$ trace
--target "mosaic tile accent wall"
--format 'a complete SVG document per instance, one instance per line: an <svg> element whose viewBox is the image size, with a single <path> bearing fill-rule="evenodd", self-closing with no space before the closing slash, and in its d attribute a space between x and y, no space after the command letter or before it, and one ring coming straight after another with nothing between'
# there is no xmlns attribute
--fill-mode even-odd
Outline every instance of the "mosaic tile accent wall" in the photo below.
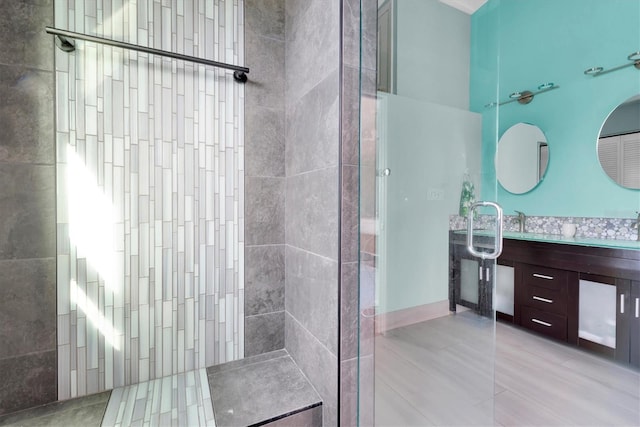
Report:
<svg viewBox="0 0 640 427"><path fill-rule="evenodd" d="M244 356L244 195L243 86L234 82L230 71L78 41L73 55L56 50L57 247L59 400L202 368ZM220 61L243 65L243 0L105 0L99 1L55 0L55 24L60 28Z"/></svg>
<svg viewBox="0 0 640 427"><path fill-rule="evenodd" d="M612 239L619 240L637 240L638 233L634 226L636 219L613 218L575 217L528 216L526 220L526 231L533 233L555 234L560 235L563 224L568 223L576 224L576 233L575 237L580 238ZM474 229L493 228L494 217L481 215L474 222ZM450 230L466 229L466 218L456 215L450 215ZM517 216L505 215L503 225L505 231L518 231Z"/></svg>

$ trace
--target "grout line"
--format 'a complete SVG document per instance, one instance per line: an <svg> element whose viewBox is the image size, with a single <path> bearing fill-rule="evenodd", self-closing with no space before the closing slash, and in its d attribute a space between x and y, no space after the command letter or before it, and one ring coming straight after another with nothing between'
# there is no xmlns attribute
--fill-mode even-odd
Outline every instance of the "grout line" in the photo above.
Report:
<svg viewBox="0 0 640 427"><path fill-rule="evenodd" d="M245 179L286 179L286 176L282 175L283 176L278 176L258 175L253 175L245 174ZM246 181L245 184L246 186Z"/></svg>
<svg viewBox="0 0 640 427"><path fill-rule="evenodd" d="M245 27L245 34L248 33L252 34L251 35L245 39L245 44L248 44L247 41L252 36L256 38L259 38L273 41L280 42L284 45L286 41L284 35L284 29L283 32L283 38L281 39L274 37L265 35L252 30L247 27Z"/></svg>
<svg viewBox="0 0 640 427"><path fill-rule="evenodd" d="M333 165L325 166L327 167L318 168L300 172L293 174L286 174L285 178L291 178L300 177L311 174L316 172L320 172L329 170L334 169L339 169L340 165L338 162L337 164Z"/></svg>
<svg viewBox="0 0 640 427"><path fill-rule="evenodd" d="M267 243L265 244L245 245L245 248L252 248L267 247L271 247L286 246L286 244L284 243Z"/></svg>
<svg viewBox="0 0 640 427"><path fill-rule="evenodd" d="M282 310L272 311L273 312L262 313L250 315L245 315L245 319L261 316L262 316L279 313L287 311L283 309ZM234 361L230 361L228 362L232 362ZM242 359L237 359L240 360Z"/></svg>
<svg viewBox="0 0 640 427"><path fill-rule="evenodd" d="M285 246L298 251L303 252L307 254L312 255L325 260L332 262L338 263L339 261L336 259L330 258L319 254L291 244L285 243Z"/></svg>
<svg viewBox="0 0 640 427"><path fill-rule="evenodd" d="M330 350L312 333L303 325L299 322L297 318L290 313L290 312L285 310L285 313L289 315L299 326L306 332L323 348L331 355L337 358L337 355L335 354ZM286 349L286 345L285 343L285 347Z"/></svg>

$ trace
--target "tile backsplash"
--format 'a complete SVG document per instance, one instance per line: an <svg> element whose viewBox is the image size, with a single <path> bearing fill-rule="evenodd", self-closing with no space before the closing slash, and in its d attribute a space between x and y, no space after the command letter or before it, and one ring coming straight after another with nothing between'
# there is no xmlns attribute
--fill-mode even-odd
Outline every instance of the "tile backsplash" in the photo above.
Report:
<svg viewBox="0 0 640 427"><path fill-rule="evenodd" d="M566 223L576 224L576 233L575 237L625 240L636 240L639 232L633 227L636 219L618 218L570 217L537 216L527 216L525 231L533 233L560 234L562 225ZM450 215L449 225L451 230L466 229L466 218L458 215ZM480 215L474 222L474 227L478 229L491 228L493 224L493 216L487 215ZM518 225L517 216L505 215L504 220L504 231L518 231Z"/></svg>

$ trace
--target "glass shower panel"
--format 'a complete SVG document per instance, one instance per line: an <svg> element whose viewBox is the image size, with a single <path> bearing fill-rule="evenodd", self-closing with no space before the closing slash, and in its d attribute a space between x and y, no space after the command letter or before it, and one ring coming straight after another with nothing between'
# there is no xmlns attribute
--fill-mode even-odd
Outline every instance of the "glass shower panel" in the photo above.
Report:
<svg viewBox="0 0 640 427"><path fill-rule="evenodd" d="M465 174L476 182L480 181L480 155L481 119L478 114L444 105L392 94L378 93L378 121L377 234L375 372L376 425L391 423L398 417L397 408L385 406L385 402L406 400L410 406L401 410L408 420L437 425L464 424L484 425L493 423L493 314L485 317L463 307L454 316L449 313L448 291L451 280L449 241L450 223L454 227L465 219L459 217L461 188ZM488 284L479 279L479 260L463 259L461 276L465 278L462 297L479 305L480 287ZM465 411L457 410L462 405Z"/></svg>
<svg viewBox="0 0 640 427"><path fill-rule="evenodd" d="M546 234L571 245L584 238L604 252L611 243L598 243L598 239L635 240L640 193L610 179L599 165L597 142L609 114L620 105L637 112L640 83L637 72L640 6L636 0L609 2L598 0L533 0L525 2L490 0L468 15L445 5L461 1L382 1L390 32L384 39L391 53L377 61L385 65L385 78L375 115L363 110L361 153L376 152L375 280L361 281L361 291L375 288L375 351L374 388L376 425L561 424L638 424L640 377L632 366L621 366L584 350L594 349L637 365L639 349L633 303L639 287L637 277L623 266L586 273L562 259L547 260L529 254L527 259L476 260L465 250L465 219L459 205L464 180L472 184L475 200L496 201L503 207L510 240L531 240L529 233ZM527 289L522 277L528 265L565 271L569 290L576 293L565 302L575 311L559 315L560 323L575 335L575 342L562 342L518 328L522 306L517 303ZM494 163L500 135L519 122L539 126L548 141L535 160L547 164L548 169L534 189L516 195L497 183ZM596 317L593 303L603 296L587 286L589 280L608 284L607 298L618 307L604 304L610 315ZM491 219L484 210L474 219L479 247L491 245ZM488 318L475 314L479 299L491 292ZM634 114L620 134L640 131L638 115ZM575 237L560 237L564 223L577 224ZM371 184L361 185L361 202L371 203ZM368 140L370 116L377 120L375 141ZM447 283L455 284L449 291L451 313L438 305L447 302ZM469 132L474 114L479 117L479 133ZM529 89L535 96L516 102ZM468 50L458 37L471 41ZM360 380L360 390L366 391L367 382ZM607 25L608 32L592 31ZM460 70L469 74L458 79Z"/></svg>
<svg viewBox="0 0 640 427"><path fill-rule="evenodd" d="M374 264L367 263L366 252L361 259L361 295L374 294L375 317L374 344L374 368L370 373L361 359L360 396L369 393L369 372L374 378L374 407L375 425L482 425L493 424L494 366L494 317L490 305L485 316L459 305L455 314L449 312L449 296L454 279L452 254L450 250L450 233L456 229L464 239L465 210L461 207L481 198L495 202L495 174L484 175L482 167L483 150L493 150L496 109L485 115L469 110L468 73L459 73L458 66L463 62L469 70L469 34L471 30L469 16L439 2L390 1L380 9L389 25L381 26L388 49L381 50L377 63L385 65L385 83L377 94L375 111L362 108L361 136L361 214L373 211ZM483 272L494 267L490 261L475 259L469 255L462 263L465 274L464 296L479 308L481 295L492 295L493 277ZM492 217L481 211L475 221L480 229L492 223ZM449 38L460 51L452 53L435 39ZM363 320L361 315L361 343L368 342ZM483 245L491 245L493 238L485 235ZM370 158L372 151L375 155L375 174ZM361 221L361 234L368 221L364 217ZM373 117L376 130L369 128ZM366 273L372 269L374 281ZM361 401L361 421L365 409ZM375 141L366 137L375 133ZM482 143L487 136L489 146Z"/></svg>

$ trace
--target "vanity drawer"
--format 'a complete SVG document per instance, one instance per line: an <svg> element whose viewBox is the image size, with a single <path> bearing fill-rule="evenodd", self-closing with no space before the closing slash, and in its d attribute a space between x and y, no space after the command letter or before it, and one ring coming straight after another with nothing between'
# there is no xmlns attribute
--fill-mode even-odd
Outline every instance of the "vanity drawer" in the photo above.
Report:
<svg viewBox="0 0 640 427"><path fill-rule="evenodd" d="M521 325L526 328L552 337L563 341L567 341L567 320L566 316L556 314L540 310L530 307L524 306L522 309L522 314Z"/></svg>
<svg viewBox="0 0 640 427"><path fill-rule="evenodd" d="M566 315L567 313L567 296L566 292L537 286L526 286L524 294L524 300L522 303L542 311L552 312L557 314Z"/></svg>
<svg viewBox="0 0 640 427"><path fill-rule="evenodd" d="M564 291L566 288L568 275L568 271L559 270L540 266L530 265L523 265L523 276L522 276L525 286L535 286L560 291Z"/></svg>

